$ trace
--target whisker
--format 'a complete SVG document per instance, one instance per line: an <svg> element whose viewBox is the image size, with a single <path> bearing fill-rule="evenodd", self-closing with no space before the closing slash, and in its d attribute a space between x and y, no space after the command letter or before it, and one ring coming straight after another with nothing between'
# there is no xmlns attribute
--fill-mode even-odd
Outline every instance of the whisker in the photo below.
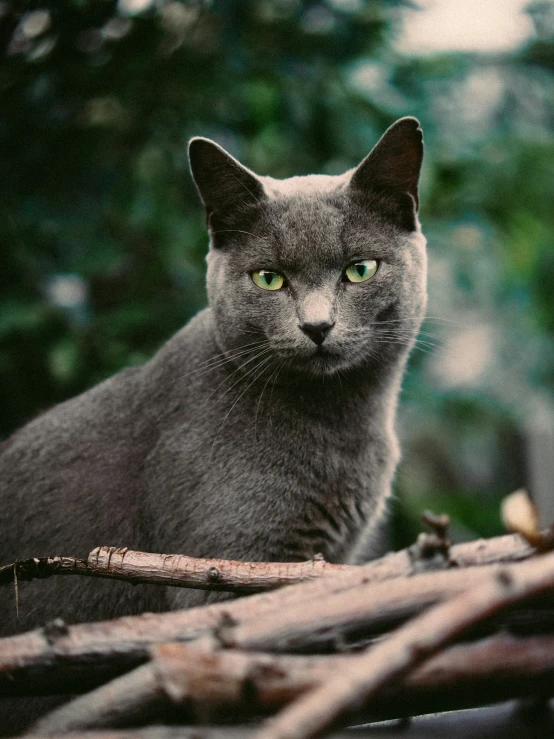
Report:
<svg viewBox="0 0 554 739"><path fill-rule="evenodd" d="M457 327L463 327L464 324L444 317L425 316L424 318L412 317L407 317L399 319L380 320L376 323L381 324L404 323L411 322L420 322L423 324L430 322L440 324L445 324Z"/></svg>
<svg viewBox="0 0 554 739"><path fill-rule="evenodd" d="M218 234L230 232L235 233L241 233L249 235L255 238L259 238L259 236L248 231L239 229L221 229L223 230L214 231L213 234L216 235Z"/></svg>
<svg viewBox="0 0 554 739"><path fill-rule="evenodd" d="M376 326L372 334L378 336L383 335L406 336L412 336L417 337L424 336L441 341L444 338L437 334L431 332L423 331L414 332L408 327L404 328L400 327L382 327Z"/></svg>
<svg viewBox="0 0 554 739"><path fill-rule="evenodd" d="M214 395L216 391L238 372L252 362L260 358L272 350L269 348L265 348L235 369L230 375L226 376L206 398L201 407ZM236 381L214 402L219 403L226 395L232 389L243 379L249 375L252 369L248 370L244 376L240 375Z"/></svg>
<svg viewBox="0 0 554 739"><path fill-rule="evenodd" d="M375 330L379 332L379 335L386 333L389 333L397 335L406 335L425 336L439 340L443 339L438 334L426 331L419 331L415 333L408 327L404 328L388 327L381 329L379 325L375 327Z"/></svg>
<svg viewBox="0 0 554 739"><path fill-rule="evenodd" d="M261 343L264 343L264 341L269 341L266 339L262 339L264 340L253 341L249 343L240 345L234 349L221 352L220 356L229 356L227 357L233 356L237 353L239 353L246 349L252 348ZM208 362L211 360L205 360Z"/></svg>
<svg viewBox="0 0 554 739"><path fill-rule="evenodd" d="M227 355L222 353L203 362L196 368L190 372L182 376L182 379L198 372L204 371L201 376L214 369L239 358L244 355L248 354L265 345L269 345L270 341L259 341L245 346L250 348L243 348Z"/></svg>
<svg viewBox="0 0 554 739"><path fill-rule="evenodd" d="M394 327L382 328L378 325L373 327L365 327L361 329L343 329L342 334L348 336L354 336L358 339L363 338L369 338L370 341L378 341L381 339L393 338L405 339L406 343L412 341L435 348L440 348L444 343L444 339L438 335L428 332L419 332L415 333L408 328L396 328Z"/></svg>
<svg viewBox="0 0 554 739"><path fill-rule="evenodd" d="M378 355L370 349L369 352L369 357L377 362L381 367L385 367L384 363ZM373 372L375 378L380 385L382 390L384 391L384 386L383 381L377 372L375 368L371 368Z"/></svg>
<svg viewBox="0 0 554 739"><path fill-rule="evenodd" d="M417 336L424 336L435 339L441 342L442 338L437 334L432 333L432 332L431 332L422 331L418 332Z"/></svg>
<svg viewBox="0 0 554 739"><path fill-rule="evenodd" d="M387 340L383 341L377 339L375 342L376 345L391 345L408 346L409 342ZM424 353L431 353L437 347L428 347L422 346L416 343L415 343L413 348L423 352Z"/></svg>
<svg viewBox="0 0 554 739"><path fill-rule="evenodd" d="M259 345L237 353L227 357L218 359L211 364L206 365L202 367L200 367L195 371L204 370L209 370L217 368L222 366L228 363L241 358L246 355L251 354L261 348L264 345Z"/></svg>
<svg viewBox="0 0 554 739"><path fill-rule="evenodd" d="M267 357L261 360L261 362L249 371L245 377L248 377L261 367L262 369L237 397L228 411L219 427L211 446L208 464L211 460L213 452L219 435L224 425L232 411L239 401L251 386L261 375L265 369L264 365L269 361L271 361L271 357Z"/></svg>
<svg viewBox="0 0 554 739"><path fill-rule="evenodd" d="M237 367L220 382L218 384L202 401L196 408L189 419L189 425L196 418L206 405L208 402L219 389L223 385L238 372L250 362L260 358L267 350L262 350L250 359ZM225 396L225 392L216 402Z"/></svg>
<svg viewBox="0 0 554 739"><path fill-rule="evenodd" d="M341 371L339 368L337 371L337 378L339 382L341 389L341 393L345 391L344 390L341 377ZM346 376L345 379L346 381Z"/></svg>
<svg viewBox="0 0 554 739"><path fill-rule="evenodd" d="M256 450L258 441L257 436L257 420L258 416L263 395L269 383L273 376L274 376L275 372L279 370L279 364L277 367L268 377L262 389L256 408L254 423L254 431Z"/></svg>
<svg viewBox="0 0 554 739"><path fill-rule="evenodd" d="M285 358L282 362L280 366L276 376L273 382L269 400L269 404L271 405L273 397L273 393L280 373L283 368L284 367L288 364L290 364L290 359Z"/></svg>
<svg viewBox="0 0 554 739"><path fill-rule="evenodd" d="M377 336L373 336L374 340L378 342L381 338L390 339L404 339L406 344L413 340L415 343L423 345L434 348L438 348L441 346L439 343L431 341L427 339L421 339L416 336L414 337L408 334L381 333Z"/></svg>
<svg viewBox="0 0 554 739"><path fill-rule="evenodd" d="M235 352L239 352L243 350L253 346L259 342L251 342L250 344L246 344L236 348L235 350L227 351L222 352L209 358L198 365L198 367L202 367L202 365L207 364L221 357L227 357L232 356Z"/></svg>

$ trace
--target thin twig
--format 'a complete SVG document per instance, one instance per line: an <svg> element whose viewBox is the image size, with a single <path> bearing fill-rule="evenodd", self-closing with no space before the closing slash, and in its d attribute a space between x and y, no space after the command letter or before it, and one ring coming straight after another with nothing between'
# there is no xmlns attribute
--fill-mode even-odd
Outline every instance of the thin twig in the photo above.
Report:
<svg viewBox="0 0 554 739"><path fill-rule="evenodd" d="M246 562L229 560L196 558L183 555L168 555L142 552L113 547L99 547L90 552L86 560L68 557L33 558L0 568L0 584L10 583L16 578L27 581L37 578L43 579L55 575L78 575L116 579L137 583L161 584L187 588L230 591L244 594L273 589L325 576L335 575L352 567L329 563L320 558L304 562L286 563L260 562Z"/></svg>
<svg viewBox="0 0 554 739"><path fill-rule="evenodd" d="M27 559L0 567L0 585L46 578L56 575L75 575L114 578L136 583L155 583L175 586L214 590L227 590L243 594L268 590L321 577L349 576L356 580L358 576L372 582L410 575L422 571L437 568L427 548L413 547L390 554L362 566L336 565L317 557L306 562L288 563L247 562L227 560L194 558L183 555L155 554L114 547L97 547L84 559L59 556ZM451 547L445 551L443 567L463 567L524 560L534 555L537 551L519 535L509 535L486 540L480 540Z"/></svg>

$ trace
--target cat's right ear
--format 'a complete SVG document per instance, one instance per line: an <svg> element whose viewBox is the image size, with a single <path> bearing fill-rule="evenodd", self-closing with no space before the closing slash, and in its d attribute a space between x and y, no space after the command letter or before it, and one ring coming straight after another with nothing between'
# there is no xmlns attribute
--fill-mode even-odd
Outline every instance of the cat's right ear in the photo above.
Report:
<svg viewBox="0 0 554 739"><path fill-rule="evenodd" d="M201 199L206 209L208 222L211 214L244 204L254 204L262 200L266 197L262 183L255 174L242 165L219 145L208 139L200 137L194 137L189 144L189 159L191 172Z"/></svg>

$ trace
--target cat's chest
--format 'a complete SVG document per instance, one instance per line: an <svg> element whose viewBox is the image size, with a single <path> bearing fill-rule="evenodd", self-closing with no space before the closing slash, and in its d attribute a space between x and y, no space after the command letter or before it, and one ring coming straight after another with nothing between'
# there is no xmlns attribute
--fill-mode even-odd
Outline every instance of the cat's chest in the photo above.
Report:
<svg viewBox="0 0 554 739"><path fill-rule="evenodd" d="M373 427L369 412L363 410L356 414L338 413L331 405L325 406L323 399L295 396L289 393L284 397L275 391L273 398L240 398L222 407L215 424L207 419L206 435L211 436L210 459L226 459L230 468L248 468L252 470L263 470L268 484L276 477L283 483L289 480L299 487L335 494L339 488L350 492L363 486L377 460L375 455L381 444L381 435ZM243 404L239 412L238 401Z"/></svg>
<svg viewBox="0 0 554 739"><path fill-rule="evenodd" d="M300 400L294 407L289 403L281 403L274 397L270 408L261 404L250 413L233 419L229 416L213 437L211 444L211 460L204 474L204 485L211 488L223 479L227 497L252 510L286 559L305 559L321 553L330 561L340 561L365 527L380 489L380 460L382 456L382 442L371 430L371 419L361 415L348 418L326 416L323 408L308 408Z"/></svg>
<svg viewBox="0 0 554 739"><path fill-rule="evenodd" d="M383 463L386 445L379 419L360 403L347 405L337 398L317 393L300 395L277 387L244 389L239 383L236 388L223 386L183 398L146 463L149 489L166 491L167 508L172 511L172 520L164 519L164 531L174 531L175 545L202 556L224 556L236 558L299 560L321 553L330 561L343 561L365 527L383 491ZM201 542L210 542L210 548L203 551Z"/></svg>

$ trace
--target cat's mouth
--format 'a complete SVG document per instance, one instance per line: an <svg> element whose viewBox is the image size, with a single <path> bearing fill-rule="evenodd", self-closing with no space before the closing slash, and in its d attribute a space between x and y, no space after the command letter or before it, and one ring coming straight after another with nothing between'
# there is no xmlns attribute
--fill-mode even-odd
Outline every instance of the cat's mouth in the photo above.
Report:
<svg viewBox="0 0 554 739"><path fill-rule="evenodd" d="M315 346L312 348L303 348L300 350L294 350L290 356L299 361L308 363L314 359L326 358L327 359L338 359L342 357L342 353L338 350L322 344L323 345Z"/></svg>
<svg viewBox="0 0 554 739"><path fill-rule="evenodd" d="M342 368L344 364L344 355L336 349L328 347L324 345L314 346L312 351L295 352L288 357L288 364L291 369L304 373L322 375L332 373L338 369Z"/></svg>
<svg viewBox="0 0 554 739"><path fill-rule="evenodd" d="M293 344L287 341L274 341L272 348L275 353L280 359L284 360L283 371L288 371L309 375L325 375L332 374L339 370L346 370L352 363L352 354L351 347L343 345L331 336L330 339L319 344L306 340Z"/></svg>
<svg viewBox="0 0 554 739"><path fill-rule="evenodd" d="M328 347L324 345L321 345L316 347L312 355L311 356L330 358L338 358L341 356L339 352L335 350L333 350Z"/></svg>

